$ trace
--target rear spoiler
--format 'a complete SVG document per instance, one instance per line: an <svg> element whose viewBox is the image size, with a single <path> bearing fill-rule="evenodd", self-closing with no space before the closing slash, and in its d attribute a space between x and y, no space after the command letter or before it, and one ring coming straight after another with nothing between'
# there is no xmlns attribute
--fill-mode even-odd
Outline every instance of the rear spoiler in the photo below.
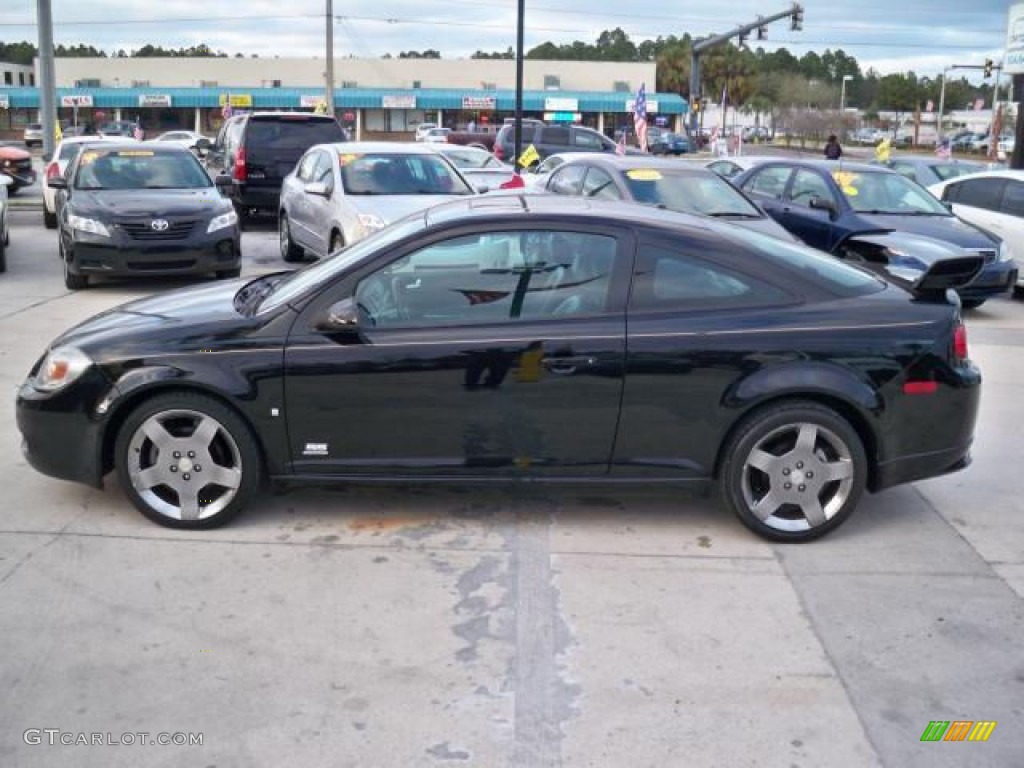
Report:
<svg viewBox="0 0 1024 768"><path fill-rule="evenodd" d="M968 285L975 279L984 266L984 257L968 256L943 259L936 262L922 275L907 286L908 290L918 299L926 301L937 301L946 300L948 291L958 289Z"/></svg>

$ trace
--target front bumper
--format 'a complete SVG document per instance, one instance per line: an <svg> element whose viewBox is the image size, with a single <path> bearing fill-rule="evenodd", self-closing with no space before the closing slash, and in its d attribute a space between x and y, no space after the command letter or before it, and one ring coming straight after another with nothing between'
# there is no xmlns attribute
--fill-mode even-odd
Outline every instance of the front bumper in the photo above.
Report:
<svg viewBox="0 0 1024 768"><path fill-rule="evenodd" d="M76 231L72 235L72 241L67 250L69 254L69 269L73 274L92 275L148 275L159 276L201 274L238 268L241 263L239 235L236 228L228 228L208 235L203 232L179 241L137 241L115 231L109 239Z"/></svg>
<svg viewBox="0 0 1024 768"><path fill-rule="evenodd" d="M986 264L975 280L957 291L962 299L981 299L996 296L1012 290L1018 283L1019 276L1017 264L1012 258L1004 261L998 261Z"/></svg>
<svg viewBox="0 0 1024 768"><path fill-rule="evenodd" d="M17 189L29 186L36 182L37 178L37 173L33 170L28 170L0 167L0 171L9 176L13 179L12 188Z"/></svg>

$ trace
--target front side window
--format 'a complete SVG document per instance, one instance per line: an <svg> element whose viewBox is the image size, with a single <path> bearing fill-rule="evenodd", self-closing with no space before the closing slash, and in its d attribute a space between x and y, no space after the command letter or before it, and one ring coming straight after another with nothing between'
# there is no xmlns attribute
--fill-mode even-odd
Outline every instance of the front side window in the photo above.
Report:
<svg viewBox="0 0 1024 768"><path fill-rule="evenodd" d="M307 183L312 181L314 170L316 166L318 153L314 151L306 154L300 162L298 168L297 177L299 180Z"/></svg>
<svg viewBox="0 0 1024 768"><path fill-rule="evenodd" d="M616 250L616 239L611 236L561 231L502 231L467 235L435 243L398 259L358 283L355 296L363 325L379 328L479 325L556 317L601 314L606 308Z"/></svg>
<svg viewBox="0 0 1024 768"><path fill-rule="evenodd" d="M474 195L474 190L452 171L447 162L437 155L428 154L370 153L352 153L340 152L338 157L343 188L348 195Z"/></svg>
<svg viewBox="0 0 1024 768"><path fill-rule="evenodd" d="M811 200L815 198L834 203L833 195L827 183L818 173L799 168L796 173L791 187L790 196L791 201L796 204L809 207Z"/></svg>
<svg viewBox="0 0 1024 768"><path fill-rule="evenodd" d="M332 190L334 183L332 161L328 153L321 151L315 152L316 158L316 163L314 168L312 181L318 183L322 183Z"/></svg>
<svg viewBox="0 0 1024 768"><path fill-rule="evenodd" d="M192 154L187 152L157 152L150 150L109 150L90 148L83 151L79 161L75 185L75 189L92 190L170 189L208 188L212 185L209 177Z"/></svg>
<svg viewBox="0 0 1024 768"><path fill-rule="evenodd" d="M641 244L638 254L637 266L629 305L631 310L644 310L695 309L713 307L763 306L789 303L792 299L786 292L775 286L753 277L735 272L709 261L661 245Z"/></svg>
<svg viewBox="0 0 1024 768"><path fill-rule="evenodd" d="M762 170L756 174L743 185L743 189L748 192L781 199L785 191L786 184L792 172L789 167L779 166L773 166Z"/></svg>
<svg viewBox="0 0 1024 768"><path fill-rule="evenodd" d="M541 143L548 145L568 145L570 131L568 127L554 126L544 126L541 131Z"/></svg>
<svg viewBox="0 0 1024 768"><path fill-rule="evenodd" d="M344 141L344 134L336 121L318 119L310 120L304 116L275 118L250 118L247 136L247 144L262 149L300 151L314 145Z"/></svg>

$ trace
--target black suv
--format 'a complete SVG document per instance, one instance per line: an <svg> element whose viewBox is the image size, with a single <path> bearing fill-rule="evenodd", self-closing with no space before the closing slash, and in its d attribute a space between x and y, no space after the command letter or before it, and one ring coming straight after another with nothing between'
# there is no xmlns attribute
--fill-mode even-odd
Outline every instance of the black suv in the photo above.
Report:
<svg viewBox="0 0 1024 768"><path fill-rule="evenodd" d="M534 146L542 159L552 154L567 152L614 152L617 146L612 140L595 130L581 126L569 125L550 125L534 120L524 120L522 127L522 147ZM506 122L499 131L494 144L494 155L500 160L511 163L514 159L515 124ZM636 154L638 150L627 148L627 154Z"/></svg>
<svg viewBox="0 0 1024 768"><path fill-rule="evenodd" d="M207 149L199 147L207 170L214 177L225 174L231 177L231 185L222 187L234 204L240 220L257 211L267 211L276 215L283 180L294 168L297 162L312 145L346 141L348 136L334 117L307 113L271 112L256 112L237 115L225 121L213 145Z"/></svg>

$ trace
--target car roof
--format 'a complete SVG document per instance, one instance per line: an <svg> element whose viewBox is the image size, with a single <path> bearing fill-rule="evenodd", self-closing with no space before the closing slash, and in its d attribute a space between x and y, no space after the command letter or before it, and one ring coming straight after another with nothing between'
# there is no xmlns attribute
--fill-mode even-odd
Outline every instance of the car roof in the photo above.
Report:
<svg viewBox="0 0 1024 768"><path fill-rule="evenodd" d="M852 162L821 159L767 156L758 158L754 165L746 166L748 169L774 163L829 172L842 171L847 171L864 173L873 172L899 175L895 171L880 165L873 165L867 162Z"/></svg>
<svg viewBox="0 0 1024 768"><path fill-rule="evenodd" d="M135 150L149 154L154 152L165 154L187 154L192 157L191 151L182 146L168 143L164 144L159 144L152 142L144 142L132 139L119 141L106 139L93 142L99 145L112 148L116 146L118 151L130 151Z"/></svg>
<svg viewBox="0 0 1024 768"><path fill-rule="evenodd" d="M82 136L70 136L62 139L60 144L76 144L92 142L101 143L114 143L121 144L130 143L134 141L126 137L116 136L84 135Z"/></svg>
<svg viewBox="0 0 1024 768"><path fill-rule="evenodd" d="M415 155L435 155L436 151L431 145L420 143L408 142L361 141L357 142L339 142L320 144L314 146L309 149L327 149L346 154L392 154Z"/></svg>
<svg viewBox="0 0 1024 768"><path fill-rule="evenodd" d="M959 165L985 167L982 163L975 161L956 158L944 159L937 156L903 155L894 155L886 162L872 161L872 165L886 166L891 163L899 162L919 166L950 165Z"/></svg>
<svg viewBox="0 0 1024 768"><path fill-rule="evenodd" d="M560 168L585 162L603 167L621 171L640 169L651 169L681 171L689 173L713 174L711 170L698 165L682 163L675 159L664 158L646 155L609 155L591 152L592 153L574 153L573 157L567 160Z"/></svg>

